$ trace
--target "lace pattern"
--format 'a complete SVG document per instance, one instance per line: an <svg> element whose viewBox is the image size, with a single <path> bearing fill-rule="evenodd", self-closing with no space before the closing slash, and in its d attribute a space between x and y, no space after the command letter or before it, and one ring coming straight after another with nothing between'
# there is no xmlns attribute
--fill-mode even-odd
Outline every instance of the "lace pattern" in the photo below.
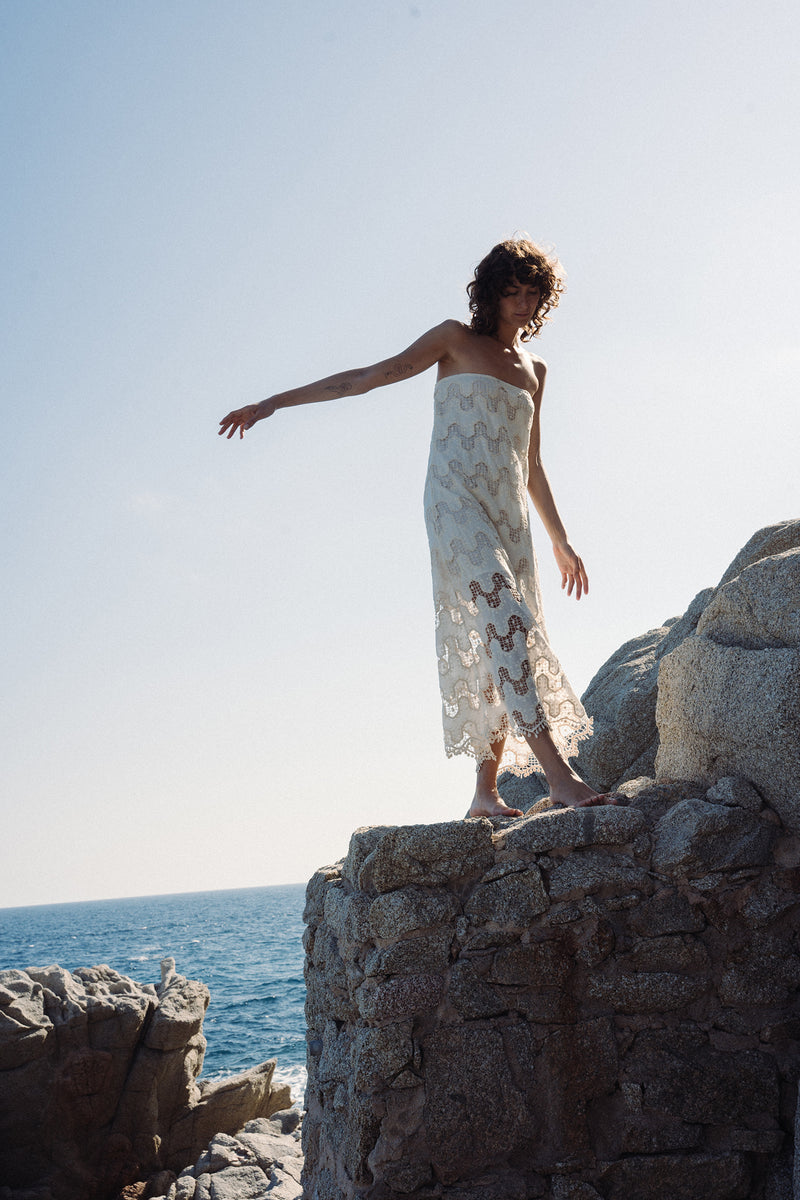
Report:
<svg viewBox="0 0 800 1200"><path fill-rule="evenodd" d="M425 514L430 544L445 747L448 757L463 753L472 755L478 764L493 757L491 744L506 736L501 767L523 776L538 766L525 738L549 728L557 745L567 757L576 754L579 742L591 734L591 723L564 674L548 642L543 618L536 559L530 533L527 494L527 455L534 404L529 393L484 374L459 374L437 383L434 395L434 423L425 493Z"/></svg>

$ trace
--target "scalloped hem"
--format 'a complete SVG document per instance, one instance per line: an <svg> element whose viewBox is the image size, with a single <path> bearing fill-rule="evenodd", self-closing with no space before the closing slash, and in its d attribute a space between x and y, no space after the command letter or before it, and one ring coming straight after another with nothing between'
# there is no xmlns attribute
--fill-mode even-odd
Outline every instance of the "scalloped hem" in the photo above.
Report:
<svg viewBox="0 0 800 1200"><path fill-rule="evenodd" d="M467 733L459 743L445 741L445 751L447 759L466 754L476 760L476 770L483 762L495 760L489 744L505 737L506 743L498 768L498 773L507 772L518 777L527 777L541 769L539 762L520 729L506 721L505 726L491 732L487 741L480 746L475 746ZM567 761L578 754L580 744L589 739L593 733L593 718L586 716L579 725L564 725L554 727L544 715L530 729L531 736L537 736L548 727L557 749Z"/></svg>

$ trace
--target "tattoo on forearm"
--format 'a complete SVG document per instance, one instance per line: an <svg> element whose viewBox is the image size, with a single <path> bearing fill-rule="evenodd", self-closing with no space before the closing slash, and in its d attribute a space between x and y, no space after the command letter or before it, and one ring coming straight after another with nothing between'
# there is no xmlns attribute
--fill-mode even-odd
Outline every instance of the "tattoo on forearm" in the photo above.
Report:
<svg viewBox="0 0 800 1200"><path fill-rule="evenodd" d="M340 383L328 385L324 390L337 395L341 395L352 391L354 385L351 382L345 381L340 382Z"/></svg>
<svg viewBox="0 0 800 1200"><path fill-rule="evenodd" d="M401 379L408 375L412 370L412 364L403 362L398 359L385 373L385 377L389 379Z"/></svg>

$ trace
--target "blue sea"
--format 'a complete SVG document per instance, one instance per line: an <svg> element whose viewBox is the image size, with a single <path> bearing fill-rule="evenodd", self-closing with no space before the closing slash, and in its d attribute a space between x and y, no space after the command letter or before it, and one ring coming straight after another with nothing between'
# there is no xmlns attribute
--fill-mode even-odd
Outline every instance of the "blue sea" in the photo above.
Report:
<svg viewBox="0 0 800 1200"><path fill-rule="evenodd" d="M139 983L160 983L160 960L165 957L174 957L178 973L207 984L211 998L202 1029L208 1043L202 1074L207 1079L224 1077L276 1057L276 1079L291 1084L293 1100L302 1102L305 1079L305 1038L302 924L305 884L0 909L0 969L42 967L55 963L68 970L104 963Z"/></svg>

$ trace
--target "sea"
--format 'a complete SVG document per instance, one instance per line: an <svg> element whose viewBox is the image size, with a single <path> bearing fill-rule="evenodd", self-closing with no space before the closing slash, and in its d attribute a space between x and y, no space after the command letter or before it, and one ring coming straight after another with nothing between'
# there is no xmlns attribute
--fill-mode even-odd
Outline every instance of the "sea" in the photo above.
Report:
<svg viewBox="0 0 800 1200"><path fill-rule="evenodd" d="M58 965L68 970L105 964L140 984L161 982L160 960L174 957L178 973L207 984L211 998L202 1029L208 1043L201 1078L211 1080L227 1077L276 1057L275 1081L290 1084L293 1101L302 1105L306 1079L302 919L306 884L287 885L0 909L0 970Z"/></svg>

